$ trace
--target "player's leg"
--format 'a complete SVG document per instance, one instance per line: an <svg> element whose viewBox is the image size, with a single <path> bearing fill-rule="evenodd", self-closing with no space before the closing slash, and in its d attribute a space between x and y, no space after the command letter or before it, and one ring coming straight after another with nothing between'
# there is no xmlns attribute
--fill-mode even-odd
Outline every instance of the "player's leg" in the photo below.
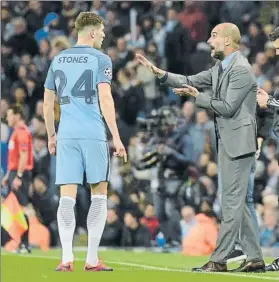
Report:
<svg viewBox="0 0 279 282"><path fill-rule="evenodd" d="M60 197L59 206L57 212L57 218L59 234L62 250L62 263L57 267L56 271L72 271L74 258L72 245L73 243L73 239L76 223L74 209L76 201L77 188L77 184L81 184L83 179L83 166L81 153L75 141L69 140L65 140L61 141L58 141L57 148L56 184L60 186Z"/></svg>
<svg viewBox="0 0 279 282"><path fill-rule="evenodd" d="M106 142L98 141L82 141L81 147L82 145L87 180L90 185L91 191L91 203L87 217L88 239L88 247L85 270L88 271L111 271L112 269L101 263L98 258L98 249L105 225L107 217L107 190L110 164L108 147Z"/></svg>
<svg viewBox="0 0 279 282"><path fill-rule="evenodd" d="M88 238L88 246L86 262L85 269L87 271L112 271L113 269L105 265L99 260L98 255L98 249L100 242L104 229L107 217L107 190L108 182L101 182L97 184L90 184L91 190L91 203L88 214L87 218Z"/></svg>

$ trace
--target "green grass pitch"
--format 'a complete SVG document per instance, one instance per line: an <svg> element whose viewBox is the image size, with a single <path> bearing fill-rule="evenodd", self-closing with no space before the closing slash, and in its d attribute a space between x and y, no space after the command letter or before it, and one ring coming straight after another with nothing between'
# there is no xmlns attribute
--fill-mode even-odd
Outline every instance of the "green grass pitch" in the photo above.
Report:
<svg viewBox="0 0 279 282"><path fill-rule="evenodd" d="M3 251L1 255L1 270L2 282L38 282L42 281L47 282L84 282L88 281L135 282L176 282L180 281L187 282L225 282L242 281L246 282L267 281L279 281L279 272L260 274L236 274L232 273L218 274L191 273L191 268L202 265L209 259L205 257L187 257L177 254L147 253L149 252L136 253L125 251L118 251L112 250L99 253L101 259L114 268L114 272L85 273L83 269L86 253L79 251L75 251L74 273L62 273L53 271L60 261L60 250L51 250L50 252L44 253L34 249L31 255L27 255L9 254ZM238 264L232 264L228 268L234 268ZM271 258L265 261L270 262Z"/></svg>

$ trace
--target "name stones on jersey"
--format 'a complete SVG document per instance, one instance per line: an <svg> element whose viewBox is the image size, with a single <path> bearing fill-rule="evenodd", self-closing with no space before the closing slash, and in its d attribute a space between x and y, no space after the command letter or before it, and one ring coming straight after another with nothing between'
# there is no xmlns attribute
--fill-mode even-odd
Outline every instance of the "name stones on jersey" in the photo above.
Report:
<svg viewBox="0 0 279 282"><path fill-rule="evenodd" d="M58 63L87 63L88 61L88 57L84 56L64 56L59 58Z"/></svg>
<svg viewBox="0 0 279 282"><path fill-rule="evenodd" d="M110 68L106 68L104 71L104 74L110 79L112 79L112 70Z"/></svg>

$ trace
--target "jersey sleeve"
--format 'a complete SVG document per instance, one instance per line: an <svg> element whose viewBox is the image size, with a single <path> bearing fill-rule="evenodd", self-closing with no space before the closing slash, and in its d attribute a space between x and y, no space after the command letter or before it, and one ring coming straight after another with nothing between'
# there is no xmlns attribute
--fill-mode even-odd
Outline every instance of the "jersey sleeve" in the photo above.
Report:
<svg viewBox="0 0 279 282"><path fill-rule="evenodd" d="M55 81L54 74L52 66L52 63L49 68L45 82L44 87L50 90L56 91L54 90L56 90L55 85Z"/></svg>
<svg viewBox="0 0 279 282"><path fill-rule="evenodd" d="M19 151L26 151L28 150L29 142L29 136L28 132L27 132L24 130L20 130L20 132L18 132L17 137L19 149Z"/></svg>
<svg viewBox="0 0 279 282"><path fill-rule="evenodd" d="M97 78L97 85L100 83L107 83L111 84L112 76L112 62L109 56L105 55L99 57L99 66Z"/></svg>

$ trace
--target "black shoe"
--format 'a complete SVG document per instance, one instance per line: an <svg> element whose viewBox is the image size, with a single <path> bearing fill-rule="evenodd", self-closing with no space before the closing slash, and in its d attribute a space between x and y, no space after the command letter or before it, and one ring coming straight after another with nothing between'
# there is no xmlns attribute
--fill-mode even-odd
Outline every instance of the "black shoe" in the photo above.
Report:
<svg viewBox="0 0 279 282"><path fill-rule="evenodd" d="M272 264L268 265L269 266L266 266L265 270L268 271L279 271L279 257L273 261Z"/></svg>
<svg viewBox="0 0 279 282"><path fill-rule="evenodd" d="M203 266L199 268L194 268L193 267L192 272L227 272L227 266L226 264L222 264L215 262L208 261L210 262L207 263Z"/></svg>
<svg viewBox="0 0 279 282"><path fill-rule="evenodd" d="M244 254L242 250L235 250L235 249L227 256L226 261L228 263L239 261L243 261L247 259L247 255Z"/></svg>
<svg viewBox="0 0 279 282"><path fill-rule="evenodd" d="M254 272L258 273L265 272L265 264L263 260L254 260L250 261L245 261L236 269L230 270L230 272L248 272L252 273Z"/></svg>

